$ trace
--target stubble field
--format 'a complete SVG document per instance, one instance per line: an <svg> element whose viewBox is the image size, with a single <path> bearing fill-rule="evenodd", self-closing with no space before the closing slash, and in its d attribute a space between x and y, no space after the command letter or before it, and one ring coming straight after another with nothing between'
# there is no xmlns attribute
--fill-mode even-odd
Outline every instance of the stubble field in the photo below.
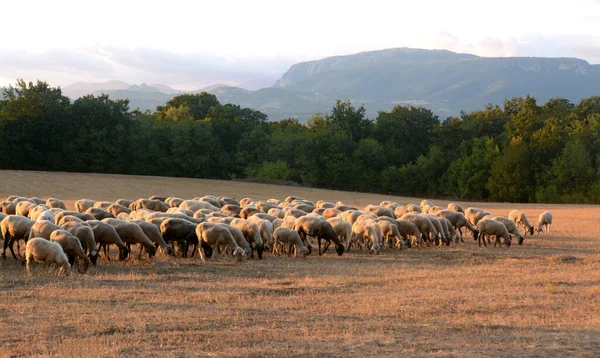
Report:
<svg viewBox="0 0 600 358"><path fill-rule="evenodd" d="M479 203L462 203L506 216L511 209L520 208L533 222L546 209L555 215L551 235L526 236L524 246L479 248L469 235L463 243L446 247L387 251L375 256L352 251L340 257L331 253L321 257L294 258L266 255L264 260L202 262L198 259L166 258L108 262L103 259L85 275L74 273L64 278L41 266L28 278L24 268L10 257L0 263L0 356L257 356L423 356L600 356L600 206ZM238 182L151 177L12 171L0 171L0 198L13 194L64 199L70 207L79 198L102 200L168 195L186 198L208 194L265 199L297 195L313 201L321 199L362 206L387 200L420 203L420 199ZM432 200L440 206L448 201Z"/></svg>

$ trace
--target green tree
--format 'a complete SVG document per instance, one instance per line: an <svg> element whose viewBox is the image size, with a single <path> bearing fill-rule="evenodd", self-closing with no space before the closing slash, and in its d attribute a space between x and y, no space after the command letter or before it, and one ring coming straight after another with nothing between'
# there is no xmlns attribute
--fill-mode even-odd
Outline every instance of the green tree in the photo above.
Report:
<svg viewBox="0 0 600 358"><path fill-rule="evenodd" d="M498 201L521 202L527 202L533 195L534 191L533 174L530 169L531 160L529 151L527 147L521 139L513 139L504 149L503 153L492 162L490 176L487 182L486 187L490 193L490 199Z"/></svg>
<svg viewBox="0 0 600 358"><path fill-rule="evenodd" d="M206 92L202 92L198 94L183 94L174 97L167 102L165 106L157 106L156 116L158 120L166 119L173 119L168 116L168 112L171 111L171 115L173 110L182 107L187 107L191 116L195 120L201 120L206 117L213 107L214 107L220 104L215 95Z"/></svg>

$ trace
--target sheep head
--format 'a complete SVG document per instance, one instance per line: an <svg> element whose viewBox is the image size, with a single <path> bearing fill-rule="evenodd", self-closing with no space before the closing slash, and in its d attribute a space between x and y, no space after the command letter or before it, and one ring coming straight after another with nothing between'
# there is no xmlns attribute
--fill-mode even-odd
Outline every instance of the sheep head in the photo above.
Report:
<svg viewBox="0 0 600 358"><path fill-rule="evenodd" d="M531 236L535 235L534 234L534 227L532 226L528 228L528 231ZM541 230L538 231L541 233Z"/></svg>
<svg viewBox="0 0 600 358"><path fill-rule="evenodd" d="M518 245L522 245L524 241L524 237L523 236L519 236L518 239Z"/></svg>
<svg viewBox="0 0 600 358"><path fill-rule="evenodd" d="M119 256L119 260L122 261L126 259L129 255L129 249L125 247L124 247L120 249Z"/></svg>
<svg viewBox="0 0 600 358"><path fill-rule="evenodd" d="M91 250L89 254L88 255L89 259L94 266L97 264L97 260L100 256L98 251L96 250Z"/></svg>
<svg viewBox="0 0 600 358"><path fill-rule="evenodd" d="M242 248L238 247L237 247L232 255L236 257L237 261L242 261L242 258L244 254L244 250Z"/></svg>
<svg viewBox="0 0 600 358"><path fill-rule="evenodd" d="M256 251L257 251L258 258L262 260L262 257L264 249L264 245L258 245L257 243L256 247Z"/></svg>
<svg viewBox="0 0 600 358"><path fill-rule="evenodd" d="M301 249L300 247L299 253L302 254L303 257L305 257L310 254L310 253L307 247L302 247Z"/></svg>
<svg viewBox="0 0 600 358"><path fill-rule="evenodd" d="M341 256L342 256L344 252L344 248L343 244L339 243L337 243L335 247L335 249L338 255Z"/></svg>

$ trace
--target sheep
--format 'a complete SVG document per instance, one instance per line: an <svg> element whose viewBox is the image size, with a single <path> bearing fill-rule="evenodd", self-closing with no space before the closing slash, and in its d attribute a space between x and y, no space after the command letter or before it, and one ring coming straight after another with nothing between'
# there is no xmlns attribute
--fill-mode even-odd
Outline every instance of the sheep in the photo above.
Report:
<svg viewBox="0 0 600 358"><path fill-rule="evenodd" d="M230 204L226 204L221 207L221 212L233 212L237 214L235 215L239 215L241 211L241 207L238 205Z"/></svg>
<svg viewBox="0 0 600 358"><path fill-rule="evenodd" d="M254 207L243 207L240 212L240 216L242 219L246 219L251 216L260 212L261 212L258 208Z"/></svg>
<svg viewBox="0 0 600 358"><path fill-rule="evenodd" d="M295 216L293 217L299 218L308 214L308 213L302 210L297 209L293 208L290 208L286 211L285 216Z"/></svg>
<svg viewBox="0 0 600 358"><path fill-rule="evenodd" d="M196 234L196 229L197 225L189 221L178 218L166 218L160 225L160 231L162 236L166 242L178 243L183 257L187 257L189 246L193 246L192 256L200 242ZM213 249L208 248L209 251Z"/></svg>
<svg viewBox="0 0 600 358"><path fill-rule="evenodd" d="M283 221L280 226L282 227L291 228L293 229L297 220L298 219L292 216L287 216Z"/></svg>
<svg viewBox="0 0 600 358"><path fill-rule="evenodd" d="M300 204L293 205L295 209L303 211L308 213L314 211L312 210L316 209L316 206L309 204L304 203L300 203Z"/></svg>
<svg viewBox="0 0 600 358"><path fill-rule="evenodd" d="M394 223L398 229L399 233L404 240L408 247L411 247L415 241L420 242L421 240L421 233L419 229L416 224L410 221L401 219L396 219ZM413 236L413 240L409 240L409 236ZM396 248L400 243L396 242Z"/></svg>
<svg viewBox="0 0 600 358"><path fill-rule="evenodd" d="M2 257L6 260L6 249L9 248L14 259L18 259L14 252L13 247L16 240L17 246L17 253L20 253L20 240L27 242L31 228L36 223L34 221L22 216L16 215L9 215L0 222L0 229L1 235L4 239L4 243Z"/></svg>
<svg viewBox="0 0 600 358"><path fill-rule="evenodd" d="M97 249L96 242L93 231L89 224L86 223L68 222L64 224L63 228L70 233L75 236L79 239L83 250L87 255L93 265L96 265L97 261L99 257L99 253Z"/></svg>
<svg viewBox="0 0 600 358"><path fill-rule="evenodd" d="M290 203L297 200L305 200L304 198L297 196L289 196L285 198L284 201Z"/></svg>
<svg viewBox="0 0 600 358"><path fill-rule="evenodd" d="M197 200L201 202L205 202L210 204L215 207L219 209L221 209L222 205L221 201L218 198L209 196L202 196L204 197L194 198L194 200Z"/></svg>
<svg viewBox="0 0 600 358"><path fill-rule="evenodd" d="M46 200L45 204L47 205L51 208L59 208L65 210L67 210L67 208L65 204L62 200L55 198L50 198Z"/></svg>
<svg viewBox="0 0 600 358"><path fill-rule="evenodd" d="M425 208L423 207L428 206L431 207L435 205L427 200L422 200L420 204L420 208Z"/></svg>
<svg viewBox="0 0 600 358"><path fill-rule="evenodd" d="M308 237L317 237L319 255L322 255L321 248L321 240L333 241L336 244L335 249L338 255L342 256L344 252L344 247L337 238L337 235L331 224L324 219L313 217L304 216L297 219L294 228L306 243Z"/></svg>
<svg viewBox="0 0 600 358"><path fill-rule="evenodd" d="M409 212L406 208L407 207L402 206L398 206L394 209L394 213L396 217L397 218L398 218Z"/></svg>
<svg viewBox="0 0 600 358"><path fill-rule="evenodd" d="M270 215L272 215L282 219L285 217L285 211L279 208L270 208L267 213Z"/></svg>
<svg viewBox="0 0 600 358"><path fill-rule="evenodd" d="M261 238L263 242L271 246L273 242L273 237L272 235L274 230L271 221L259 218L258 216L251 216L247 221L251 223L255 223L258 226Z"/></svg>
<svg viewBox="0 0 600 358"><path fill-rule="evenodd" d="M54 230L62 230L64 227L57 225L50 221L46 220L41 220L43 221L38 221L34 223L31 227L29 231L28 239L36 237L41 237L50 240L50 236Z"/></svg>
<svg viewBox="0 0 600 358"><path fill-rule="evenodd" d="M31 274L31 268L32 262L42 262L48 264L55 264L60 267L59 272L68 275L71 266L65 253L60 244L41 238L33 238L27 242L25 253L27 271L30 276Z"/></svg>
<svg viewBox="0 0 600 358"><path fill-rule="evenodd" d="M343 212L333 208L327 208L320 214L327 219L334 217L336 217Z"/></svg>
<svg viewBox="0 0 600 358"><path fill-rule="evenodd" d="M431 221L435 228L438 234L441 238L443 243L444 243L448 246L450 242L449 241L445 233L444 229L437 216L433 214L422 214L425 216Z"/></svg>
<svg viewBox="0 0 600 358"><path fill-rule="evenodd" d="M356 218L355 222L371 220L373 220L377 218L377 216L372 214L364 213L357 217Z"/></svg>
<svg viewBox="0 0 600 358"><path fill-rule="evenodd" d="M134 220L130 222L137 224L141 228L144 233L154 244L155 248L161 247L162 252L166 255L173 255L173 251L172 247L165 242L158 227L152 223L142 220ZM142 250L140 250L139 259L141 256Z"/></svg>
<svg viewBox="0 0 600 358"><path fill-rule="evenodd" d="M165 199L165 203L169 205L171 207L179 207L179 205L185 201L184 199L176 197L169 197Z"/></svg>
<svg viewBox="0 0 600 358"><path fill-rule="evenodd" d="M415 212L419 213L423 212L422 211L421 207L415 204L407 204L406 206L406 210L411 213L415 213Z"/></svg>
<svg viewBox="0 0 600 358"><path fill-rule="evenodd" d="M162 212L166 212L170 206L164 202L160 200L142 199L138 199L132 204L134 205L136 210L142 209L146 209L154 211Z"/></svg>
<svg viewBox="0 0 600 358"><path fill-rule="evenodd" d="M129 207L133 202L132 200L126 199L119 199L114 202L115 205L119 205L126 208L130 208ZM107 210L108 212L108 209Z"/></svg>
<svg viewBox="0 0 600 358"><path fill-rule="evenodd" d="M284 221L283 219L277 218L272 223L273 229L275 230L281 226Z"/></svg>
<svg viewBox="0 0 600 358"><path fill-rule="evenodd" d="M115 216L107 211L96 207L91 207L93 208L88 208L85 212L86 214L90 214L91 215L97 220L102 220L106 218L115 218ZM107 209L111 207L114 207L114 204L111 204Z"/></svg>
<svg viewBox="0 0 600 358"><path fill-rule="evenodd" d="M9 215L0 212L0 222ZM2 238L1 236L0 238Z"/></svg>
<svg viewBox="0 0 600 358"><path fill-rule="evenodd" d="M44 204L46 203L46 200L36 197L30 197L29 200L37 205Z"/></svg>
<svg viewBox="0 0 600 358"><path fill-rule="evenodd" d="M442 224L445 230L446 235L449 241L451 241L455 243L458 243L459 237L458 233L457 233L452 224L447 218L443 217L438 217L438 218Z"/></svg>
<svg viewBox="0 0 600 358"><path fill-rule="evenodd" d="M16 204L16 215L18 215L28 217L29 210L30 210L38 205L30 201L22 201Z"/></svg>
<svg viewBox="0 0 600 358"><path fill-rule="evenodd" d="M75 212L76 211L59 211L61 212L57 212L54 214L55 222L59 223L61 222L63 217L66 216L74 216L84 221L92 220L96 220L91 214Z"/></svg>
<svg viewBox="0 0 600 358"><path fill-rule="evenodd" d="M509 247L511 243L511 235L504 224L498 221L487 218L478 221L477 226L479 233L477 239L481 248L481 243L483 240L484 246L487 246L484 235L492 235L496 236L495 247L497 243L501 246L500 238L504 239L506 245Z"/></svg>
<svg viewBox="0 0 600 358"><path fill-rule="evenodd" d="M352 226L352 237L347 246L345 250L349 250L351 246L354 242L362 242L365 252L369 246L369 241L371 244L370 252L378 253L380 246L380 237L377 232L376 226L379 228L378 224L377 224L372 221L356 221Z"/></svg>
<svg viewBox="0 0 600 358"><path fill-rule="evenodd" d="M301 239L299 235L295 230L288 228L281 227L276 229L273 234L275 242L273 246L273 254L277 253L279 255L280 250L285 253L285 244L289 245L288 252L288 256L291 256L292 252L292 246L294 249L295 255L301 254L304 258L305 257L310 254L309 250L304 244ZM281 245L282 250L278 248Z"/></svg>
<svg viewBox="0 0 600 358"><path fill-rule="evenodd" d="M95 220L90 220L86 222L92 229L96 243L104 247L104 252L106 259L110 261L109 249L109 245L115 244L119 249L119 260L123 261L129 254L129 250L126 245L123 241L114 227L108 224L101 221Z"/></svg>
<svg viewBox="0 0 600 358"><path fill-rule="evenodd" d="M500 216L490 216L489 218L493 220L499 221L505 225L509 233L511 234L518 239L518 244L521 245L523 244L524 238L521 234L515 222L512 220L506 217Z"/></svg>
<svg viewBox="0 0 600 358"><path fill-rule="evenodd" d="M508 214L508 218L512 220L519 225L523 226L525 230L525 234L526 236L528 232L530 236L534 234L534 229L533 225L529 224L529 220L527 220L527 215L526 215L522 212L519 210L510 210L512 211Z"/></svg>
<svg viewBox="0 0 600 358"><path fill-rule="evenodd" d="M478 208L470 207L465 210L465 214L464 214L468 221L474 226L476 226L479 220L488 215L493 215L489 212Z"/></svg>
<svg viewBox="0 0 600 358"><path fill-rule="evenodd" d="M460 241L464 242L461 229L465 227L470 230L474 238L478 237L479 232L477 230L466 218L462 213L449 210L442 210L434 215L445 218L449 220L454 228L459 231Z"/></svg>
<svg viewBox="0 0 600 358"><path fill-rule="evenodd" d="M399 206L401 205L396 202L388 201L382 201L379 205L379 206L391 209L392 210L394 210Z"/></svg>
<svg viewBox="0 0 600 358"><path fill-rule="evenodd" d="M76 259L83 261L83 272L87 271L89 267L90 261L83 251L81 244L78 238L73 235L65 230L54 230L50 236L50 241L58 243L63 249L72 267Z"/></svg>
<svg viewBox="0 0 600 358"><path fill-rule="evenodd" d="M39 221L46 220L55 223L55 218L53 214L50 211L46 210L41 210L39 211L31 212L29 213L33 215L29 218L35 221Z"/></svg>
<svg viewBox="0 0 600 358"><path fill-rule="evenodd" d="M95 201L90 199L79 199L81 200L77 200L74 204L75 210L80 213L81 213L85 212L88 208L93 207L94 207Z"/></svg>
<svg viewBox="0 0 600 358"><path fill-rule="evenodd" d="M334 208L335 206L335 204L334 203L321 200L320 200L316 202L316 208L325 208L323 209Z"/></svg>
<svg viewBox="0 0 600 358"><path fill-rule="evenodd" d="M266 213L271 209L276 208L280 208L276 205L268 202L262 201L258 201L255 203L255 207L259 210L265 213Z"/></svg>
<svg viewBox="0 0 600 358"><path fill-rule="evenodd" d="M231 234L238 246L242 248L244 252L244 256L247 258L252 257L253 249L245 238L241 230L236 227L222 223L218 224L222 226L228 230Z"/></svg>
<svg viewBox="0 0 600 358"><path fill-rule="evenodd" d="M257 213L248 218L249 219L256 218L269 221L269 222L273 222L274 220L278 218L278 216L271 215L266 213L260 212L261 213Z"/></svg>
<svg viewBox="0 0 600 358"><path fill-rule="evenodd" d="M407 213L399 219L404 220L410 221L416 224L421 234L421 239L426 241L429 246L430 241L438 242L439 238L437 231L430 219L420 214L412 213ZM429 237L431 233L433 233L433 237Z"/></svg>
<svg viewBox="0 0 600 358"><path fill-rule="evenodd" d="M255 202L255 200L250 198L245 197L247 198L242 198L239 202L241 207L242 206L246 206L250 204Z"/></svg>
<svg viewBox="0 0 600 358"><path fill-rule="evenodd" d="M449 210L462 213L463 213L464 215L465 211L461 205L451 202L449 204L448 202L447 209Z"/></svg>
<svg viewBox="0 0 600 358"><path fill-rule="evenodd" d="M399 244L401 249L404 246L405 242L403 238L398 229L397 225L389 221L385 220L380 220L376 222L382 230L382 239L385 239L389 247L395 246Z"/></svg>
<svg viewBox="0 0 600 358"><path fill-rule="evenodd" d="M552 215L549 211L545 211L539 215L537 226L537 231L538 233L542 233L549 234L550 232L550 227L552 223L553 219Z"/></svg>
<svg viewBox="0 0 600 358"><path fill-rule="evenodd" d="M335 209L343 212L346 211L353 210L355 211L360 210L356 207L350 206L339 203L332 209Z"/></svg>
<svg viewBox="0 0 600 358"><path fill-rule="evenodd" d="M119 204L114 204L110 205L105 211L113 215L113 217L117 217L119 214L124 213L129 214L133 211L126 206Z"/></svg>
<svg viewBox="0 0 600 358"><path fill-rule="evenodd" d="M386 216L391 218L395 218L395 216L393 212L390 208L385 208L381 206L369 205L364 208L364 211L371 213L379 217L380 216Z"/></svg>
<svg viewBox="0 0 600 358"><path fill-rule="evenodd" d="M16 213L16 205L18 204L11 201L5 201L1 203L0 204L0 213L3 213L9 215L15 215Z"/></svg>
<svg viewBox="0 0 600 358"><path fill-rule="evenodd" d="M205 222L200 224L196 228L196 234L200 242L206 243L207 245L212 247L212 258L216 258L216 252L219 247L222 247L222 255L226 255L228 247L229 248L233 249L233 256L236 257L237 261L241 261L244 254L244 250L238 246L230 232L225 228L217 224L213 224ZM201 256L202 261L205 261L207 254L204 249L204 245L198 250Z"/></svg>
<svg viewBox="0 0 600 358"><path fill-rule="evenodd" d="M259 224L249 221L243 219L233 218L227 218L221 222L230 222L228 224L241 230L247 240L252 246L253 242L259 259L262 259L262 255L264 250L265 244L264 240L271 240L267 244L272 244L272 224L270 228L269 225L264 222L262 229ZM263 234L266 235L264 239L262 236Z"/></svg>
<svg viewBox="0 0 600 358"><path fill-rule="evenodd" d="M98 201L93 204L94 209L95 208L99 208L105 210L110 206L114 204L113 203L108 201ZM86 209L86 210L87 211L89 208Z"/></svg>
<svg viewBox="0 0 600 358"><path fill-rule="evenodd" d="M176 208L170 207L172 208L167 209L166 213L182 214L191 217L193 217L195 213L193 211L180 208Z"/></svg>
<svg viewBox="0 0 600 358"><path fill-rule="evenodd" d="M343 219L347 221L352 224L354 224L360 216L366 214L366 213L361 211L355 210L347 210L349 211L344 211L339 214L338 217Z"/></svg>
<svg viewBox="0 0 600 358"><path fill-rule="evenodd" d="M347 248L349 243L352 237L352 224L345 220L336 217L326 219L332 226L341 242L345 242Z"/></svg>
<svg viewBox="0 0 600 358"><path fill-rule="evenodd" d="M134 223L112 218L107 218L100 221L114 227L124 243L128 245L135 244L141 244L148 254L151 259L156 254L156 249L152 242L145 234L139 225ZM132 251L129 249L130 253Z"/></svg>

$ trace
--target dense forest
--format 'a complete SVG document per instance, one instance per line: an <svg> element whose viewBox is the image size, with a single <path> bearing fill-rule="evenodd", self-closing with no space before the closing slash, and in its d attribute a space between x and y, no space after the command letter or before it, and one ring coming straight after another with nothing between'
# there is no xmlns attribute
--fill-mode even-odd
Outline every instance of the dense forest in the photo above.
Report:
<svg viewBox="0 0 600 358"><path fill-rule="evenodd" d="M584 98L577 105L558 97L540 105L530 96L506 100L502 106L492 106L441 121L428 109L410 106L397 106L390 111L380 111L376 118L366 118L364 106L357 107L348 101L338 101L328 114L315 114L305 125L292 118L272 122L261 112L231 104L221 104L214 95L206 93L178 95L152 113L130 110L126 100L112 100L106 95L82 97L72 102L60 90L44 82L28 83L21 80L5 89L0 104L0 169L10 169L113 173L227 179L285 180L314 187L430 197L521 202L600 203L600 97Z"/></svg>

